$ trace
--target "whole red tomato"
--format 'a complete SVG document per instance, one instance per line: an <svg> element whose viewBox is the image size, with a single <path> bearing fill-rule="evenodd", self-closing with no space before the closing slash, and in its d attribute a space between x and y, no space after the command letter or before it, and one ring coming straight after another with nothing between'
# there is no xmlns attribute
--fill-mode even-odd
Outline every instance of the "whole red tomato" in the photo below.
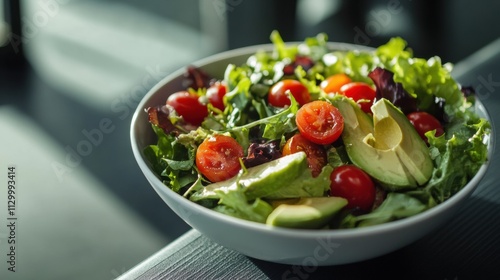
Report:
<svg viewBox="0 0 500 280"><path fill-rule="evenodd" d="M351 98L356 102L357 102L360 107L363 111L367 113L371 113L371 107L373 103L376 96L376 91L369 84L361 82L352 82L344 85L340 88L340 93L345 96Z"/></svg>
<svg viewBox="0 0 500 280"><path fill-rule="evenodd" d="M365 212L369 212L371 209L375 200L376 191L375 186L370 176L361 169L353 165L345 165L338 167L332 172L330 177L331 181L330 194L333 196L337 196L342 197L348 200L347 208L354 209L358 209Z"/></svg>
<svg viewBox="0 0 500 280"><path fill-rule="evenodd" d="M186 91L180 91L170 95L167 99L166 104L170 106L187 122L193 125L199 126L208 115L208 111L207 106L199 102L199 96L193 93Z"/></svg>
<svg viewBox="0 0 500 280"><path fill-rule="evenodd" d="M432 115L426 112L414 112L407 115L410 122L411 122L422 139L427 143L428 141L427 136L426 138L425 133L429 131L436 130L435 136L440 136L444 134L444 130L440 122Z"/></svg>
<svg viewBox="0 0 500 280"><path fill-rule="evenodd" d="M288 94L292 94L295 99L298 103L301 106L305 104L310 101L310 94L307 88L300 82L296 80L288 79L279 82L272 86L268 94L268 101L272 106L279 107L283 107L290 106L291 102Z"/></svg>
<svg viewBox="0 0 500 280"><path fill-rule="evenodd" d="M223 99L227 91L226 87L223 83L219 82L216 82L207 89L207 91L206 95L210 103L211 104L216 108L217 108L222 111L225 109Z"/></svg>

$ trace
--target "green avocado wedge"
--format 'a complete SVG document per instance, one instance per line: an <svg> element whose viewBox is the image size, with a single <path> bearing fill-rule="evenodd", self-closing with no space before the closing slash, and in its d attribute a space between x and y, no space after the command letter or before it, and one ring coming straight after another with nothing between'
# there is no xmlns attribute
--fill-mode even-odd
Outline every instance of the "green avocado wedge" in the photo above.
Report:
<svg viewBox="0 0 500 280"><path fill-rule="evenodd" d="M397 155L406 169L411 175L418 185L424 185L430 178L433 171L433 163L430 157L429 150L425 142L424 142L406 116L387 99L379 99L372 107L374 126L374 136L377 142L382 144L382 148L393 150Z"/></svg>
<svg viewBox="0 0 500 280"><path fill-rule="evenodd" d="M306 198L301 198L297 201L291 201L292 204L280 203L271 213L267 218L266 224L271 226L291 228L310 229L317 229L324 226L343 208L348 204L347 200L340 197L310 197Z"/></svg>
<svg viewBox="0 0 500 280"><path fill-rule="evenodd" d="M344 118L344 129L342 137L348 155L351 161L379 182L385 189L394 191L412 189L424 184L430 179L433 169L433 165L427 146L404 114L386 99L379 99L372 107L373 117L363 112L353 100L342 96L338 95L332 98L332 102L339 110Z"/></svg>
<svg viewBox="0 0 500 280"><path fill-rule="evenodd" d="M233 191L237 189L237 184L243 187L244 192L248 200L252 200L258 198L270 195L283 188L288 186L305 171L308 170L306 154L302 152L286 156L248 169L240 176L236 176L227 180L211 184L196 192L190 196L190 200L195 201L206 199L220 199L216 191Z"/></svg>

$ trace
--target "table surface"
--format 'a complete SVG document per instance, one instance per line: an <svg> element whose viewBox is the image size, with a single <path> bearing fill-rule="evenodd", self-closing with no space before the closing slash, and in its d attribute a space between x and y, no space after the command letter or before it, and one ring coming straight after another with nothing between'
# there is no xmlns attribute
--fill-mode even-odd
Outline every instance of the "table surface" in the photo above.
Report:
<svg viewBox="0 0 500 280"><path fill-rule="evenodd" d="M391 253L366 261L346 265L319 267L304 267L272 263L248 257L220 246L193 229L182 236L119 277L119 279L295 279L322 279L334 277L340 279L380 278L419 279L500 279L500 193L498 186L499 174L498 149L493 153L488 171L476 190L452 220L437 230L410 245ZM475 86L478 97L484 104L491 117L495 132L499 129L497 125L500 121L500 38L454 66L453 76L463 85Z"/></svg>

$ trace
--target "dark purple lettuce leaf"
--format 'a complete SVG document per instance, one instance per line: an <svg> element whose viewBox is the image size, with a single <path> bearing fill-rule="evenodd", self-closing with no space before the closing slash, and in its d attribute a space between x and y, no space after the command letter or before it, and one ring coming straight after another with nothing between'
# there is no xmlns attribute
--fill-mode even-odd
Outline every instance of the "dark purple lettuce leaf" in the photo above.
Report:
<svg viewBox="0 0 500 280"><path fill-rule="evenodd" d="M171 112L168 106L162 105L164 106L158 106L150 107L145 110L148 115L148 121L152 124L162 129L167 134L173 133L175 135L179 134L180 130L171 122L169 116Z"/></svg>
<svg viewBox="0 0 500 280"><path fill-rule="evenodd" d="M251 143L248 149L248 156L243 158L243 162L246 168L255 166L277 159L281 157L281 153L279 149L279 140L268 141L261 139L262 140L257 140Z"/></svg>
<svg viewBox="0 0 500 280"><path fill-rule="evenodd" d="M283 72L285 76L294 75L295 71L295 69L299 66L300 66L306 71L313 67L315 63L310 57L306 56L297 55L292 63L288 64L284 67Z"/></svg>
<svg viewBox="0 0 500 280"><path fill-rule="evenodd" d="M201 88L205 88L209 87L213 78L211 77L206 73L200 69L196 67L190 66L190 68L189 66L184 74L183 86L185 89L192 88L195 90L197 90Z"/></svg>
<svg viewBox="0 0 500 280"><path fill-rule="evenodd" d="M404 113L407 114L417 111L417 99L412 96L404 89L402 84L395 82L393 76L395 75L391 71L378 67L368 74L368 77L372 79L376 87L376 100L384 98L390 101Z"/></svg>
<svg viewBox="0 0 500 280"><path fill-rule="evenodd" d="M461 89L461 91L464 95L464 97L468 98L468 97L476 95L475 94L475 89L471 86L463 86Z"/></svg>
<svg viewBox="0 0 500 280"><path fill-rule="evenodd" d="M447 119L444 109L445 102L444 98L434 97L434 102L424 108L419 108L417 99L412 96L404 89L402 84L394 81L394 73L388 70L377 67L368 76L372 79L376 86L376 99L385 98L392 102L396 107L400 108L403 113L406 114L417 111L424 111L431 114L438 119L441 123L445 123Z"/></svg>

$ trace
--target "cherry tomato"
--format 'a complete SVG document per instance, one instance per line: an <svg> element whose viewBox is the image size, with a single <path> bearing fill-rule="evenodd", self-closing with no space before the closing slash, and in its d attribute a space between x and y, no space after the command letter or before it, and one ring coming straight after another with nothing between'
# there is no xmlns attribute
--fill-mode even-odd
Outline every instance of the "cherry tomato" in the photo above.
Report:
<svg viewBox="0 0 500 280"><path fill-rule="evenodd" d="M206 95L209 101L214 107L219 109L219 110L223 111L224 109L223 97L224 97L227 91L226 87L223 83L219 82L216 82L207 89Z"/></svg>
<svg viewBox="0 0 500 280"><path fill-rule="evenodd" d="M336 93L340 92L340 88L344 85L349 83L353 81L351 79L348 75L341 73L337 74L335 74L329 77L323 81L321 82L320 86L326 94L327 93Z"/></svg>
<svg viewBox="0 0 500 280"><path fill-rule="evenodd" d="M425 135L425 133L432 130L436 130L436 136L439 136L445 133L440 122L432 115L426 112L414 112L407 115L410 122L411 122L422 139L427 143L428 139Z"/></svg>
<svg viewBox="0 0 500 280"><path fill-rule="evenodd" d="M330 144L337 140L343 131L344 125L344 120L339 110L327 101L313 101L306 104L299 109L296 114L296 123L299 131L305 138L314 143L323 145Z"/></svg>
<svg viewBox="0 0 500 280"><path fill-rule="evenodd" d="M333 196L337 196L342 197L348 200L347 208L352 209L356 208L362 211L366 212L370 211L374 203L376 194L376 189L374 183L367 173L366 173L361 169L353 165L345 165L335 168L330 177L331 182L330 193Z"/></svg>
<svg viewBox="0 0 500 280"><path fill-rule="evenodd" d="M198 169L206 178L212 182L217 182L226 180L236 175L241 168L239 158L243 157L244 153L243 149L236 140L231 137L223 135L216 135L207 138L199 145L196 154L196 165Z"/></svg>
<svg viewBox="0 0 500 280"><path fill-rule="evenodd" d="M342 86L340 89L340 93L352 99L359 104L362 110L367 113L371 113L371 109L370 109L373 104L374 100L376 96L376 92L369 84L361 82L352 82Z"/></svg>
<svg viewBox="0 0 500 280"><path fill-rule="evenodd" d="M301 106L306 103L310 101L310 94L307 88L299 81L290 79L279 81L279 82L272 86L269 92L268 97L268 101L272 106L279 107L283 107L290 106L291 102L288 96L288 91L290 92L299 104Z"/></svg>
<svg viewBox="0 0 500 280"><path fill-rule="evenodd" d="M208 115L208 111L206 106L199 102L199 98L196 94L185 91L180 91L170 95L167 99L166 104L172 106L177 113L182 116L185 121L193 125L199 126L203 122L204 118Z"/></svg>
<svg viewBox="0 0 500 280"><path fill-rule="evenodd" d="M313 177L317 177L321 173L322 169L327 163L327 156L326 151L323 146L314 143L304 138L301 134L297 134L288 139L283 148L282 152L283 156L303 151L307 156L308 165L312 172Z"/></svg>

